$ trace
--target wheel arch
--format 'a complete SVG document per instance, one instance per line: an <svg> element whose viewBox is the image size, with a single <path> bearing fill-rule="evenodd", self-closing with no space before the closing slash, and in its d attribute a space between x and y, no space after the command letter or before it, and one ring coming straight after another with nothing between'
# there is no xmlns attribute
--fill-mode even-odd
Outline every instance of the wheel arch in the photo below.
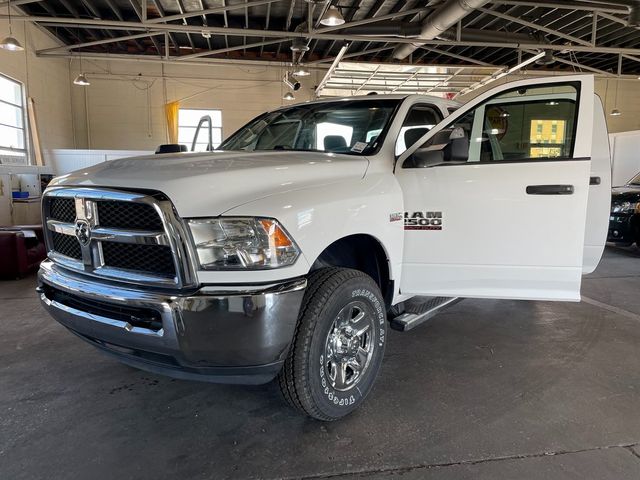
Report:
<svg viewBox="0 0 640 480"><path fill-rule="evenodd" d="M369 234L358 233L345 236L334 241L323 249L311 264L310 272L327 267L340 267L358 270L370 276L378 285L388 308L391 304L394 293L394 282L391 277L390 258L384 246L380 240Z"/></svg>

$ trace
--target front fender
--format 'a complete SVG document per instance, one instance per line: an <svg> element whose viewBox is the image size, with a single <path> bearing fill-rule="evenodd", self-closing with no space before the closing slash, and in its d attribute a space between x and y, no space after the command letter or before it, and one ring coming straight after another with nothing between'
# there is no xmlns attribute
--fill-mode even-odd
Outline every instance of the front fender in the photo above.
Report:
<svg viewBox="0 0 640 480"><path fill-rule="evenodd" d="M403 200L400 188L392 172L369 173L365 178L346 181L330 185L313 187L271 196L233 208L224 213L225 216L260 216L277 218L287 230L301 249L302 254L294 266L279 269L248 272L199 272L200 281L204 283L238 283L275 281L307 274L312 264L327 246L344 237L356 234L367 234L377 239L388 255L391 279L399 279L403 252Z"/></svg>

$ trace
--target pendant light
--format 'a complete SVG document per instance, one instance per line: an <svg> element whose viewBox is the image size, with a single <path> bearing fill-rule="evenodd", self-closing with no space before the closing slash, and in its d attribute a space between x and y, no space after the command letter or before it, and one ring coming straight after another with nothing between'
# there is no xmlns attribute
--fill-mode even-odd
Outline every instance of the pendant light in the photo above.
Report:
<svg viewBox="0 0 640 480"><path fill-rule="evenodd" d="M312 73L302 65L295 65L294 68L293 75L296 76L301 77L308 76Z"/></svg>
<svg viewBox="0 0 640 480"><path fill-rule="evenodd" d="M616 90L614 107L610 114L610 116L621 116L622 112L618 109L617 108L618 97L619 85L619 78L616 82Z"/></svg>
<svg viewBox="0 0 640 480"><path fill-rule="evenodd" d="M295 97L292 92L287 92L283 97L284 100L291 101L295 100Z"/></svg>
<svg viewBox="0 0 640 480"><path fill-rule="evenodd" d="M24 50L24 48L16 38L12 36L11 10L10 5L10 0L7 2L8 13L9 35L0 41L0 48L9 51L15 52Z"/></svg>
<svg viewBox="0 0 640 480"><path fill-rule="evenodd" d="M320 21L321 24L327 26L338 26L344 24L345 20L341 13L337 7L332 5L330 6L322 17Z"/></svg>
<svg viewBox="0 0 640 480"><path fill-rule="evenodd" d="M82 58L80 55L80 69L81 73L75 78L73 82L75 85L84 86L89 86L90 84L89 80L86 77L82 70Z"/></svg>

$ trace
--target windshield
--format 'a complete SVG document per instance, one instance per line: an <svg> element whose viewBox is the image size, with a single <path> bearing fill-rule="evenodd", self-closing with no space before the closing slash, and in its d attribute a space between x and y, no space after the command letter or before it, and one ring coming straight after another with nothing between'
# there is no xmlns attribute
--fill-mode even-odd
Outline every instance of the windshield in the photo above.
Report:
<svg viewBox="0 0 640 480"><path fill-rule="evenodd" d="M365 155L375 152L386 134L386 130L400 101L387 99L375 100L368 99L302 104L268 113L256 118L238 131L220 145L219 150L231 151L235 150L252 151L278 150L317 151Z"/></svg>
<svg viewBox="0 0 640 480"><path fill-rule="evenodd" d="M631 185L640 185L640 174L638 174L628 183Z"/></svg>

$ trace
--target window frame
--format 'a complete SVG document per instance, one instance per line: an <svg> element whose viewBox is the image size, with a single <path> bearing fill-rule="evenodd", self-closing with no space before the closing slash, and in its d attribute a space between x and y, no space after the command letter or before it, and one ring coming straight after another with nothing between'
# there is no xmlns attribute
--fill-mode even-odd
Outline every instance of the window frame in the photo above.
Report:
<svg viewBox="0 0 640 480"><path fill-rule="evenodd" d="M428 168L462 166L489 165L497 165L521 163L561 162L586 160L583 158L578 158L574 157L578 131L577 130L580 112L580 108L582 97L582 83L579 81L569 81L555 84L554 83L552 88L569 86L574 88L576 92L575 103L573 140L569 156L565 157L548 157L536 158L528 157L516 160L500 160L455 162L446 162L428 167ZM490 97L468 110L461 108L456 109L456 113L460 112L454 119L450 120L448 116L441 123L449 120L450 122L437 131L434 136L453 125L471 112L476 112L480 108L485 109L488 104L497 98L520 90L524 88L521 86L501 91ZM425 167L415 167L407 164L409 160L413 155L415 151L403 160L401 168L407 168L409 169ZM525 88L528 90L535 88L546 88L545 84L531 86ZM472 131L475 126L475 113L474 114L474 125L472 125Z"/></svg>
<svg viewBox="0 0 640 480"><path fill-rule="evenodd" d="M23 142L24 148L21 149L13 147L0 145L0 150L22 153L24 156L24 165L31 165L31 150L29 128L29 119L27 105L26 85L22 82L7 75L0 72L0 77L1 77L17 85L20 89L21 106L1 99L0 98L0 103L16 108L20 109L22 117L22 127L17 127L10 125L0 123L0 125L9 128L13 128L17 130L22 130Z"/></svg>

